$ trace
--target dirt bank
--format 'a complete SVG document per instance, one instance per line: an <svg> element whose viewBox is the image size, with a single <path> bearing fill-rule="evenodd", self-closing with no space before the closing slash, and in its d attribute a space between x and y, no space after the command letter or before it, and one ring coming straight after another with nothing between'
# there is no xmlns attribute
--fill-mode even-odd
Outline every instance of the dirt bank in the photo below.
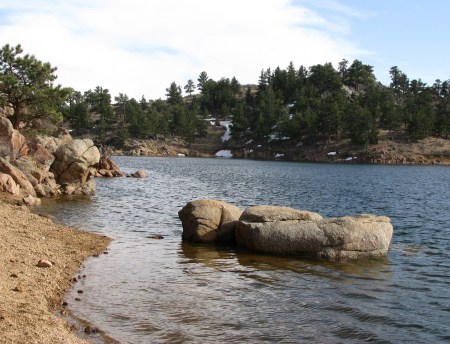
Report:
<svg viewBox="0 0 450 344"><path fill-rule="evenodd" d="M450 139L431 137L416 141L410 141L404 131L392 132L380 130L378 143L370 145L352 145L349 139L336 139L310 144L304 144L298 140L292 139L272 139L260 140L236 139L232 137L229 141L224 142L220 139L226 130L220 126L208 126L206 137L197 138L194 143L189 144L179 137L173 137L162 140L129 140L123 149L114 151L113 155L157 156L214 157L216 152L229 149L235 158L306 162L330 162L380 164L399 164L450 165Z"/></svg>
<svg viewBox="0 0 450 344"><path fill-rule="evenodd" d="M71 280L80 268L83 260L90 256L97 255L106 249L110 239L103 236L60 226L53 223L50 219L30 213L27 209L13 204L17 201L0 192L0 267L0 343L86 343L86 341L76 337L72 332L66 321L56 315L61 309L61 304L64 296L71 284ZM49 267L38 267L39 260L47 260L53 265Z"/></svg>

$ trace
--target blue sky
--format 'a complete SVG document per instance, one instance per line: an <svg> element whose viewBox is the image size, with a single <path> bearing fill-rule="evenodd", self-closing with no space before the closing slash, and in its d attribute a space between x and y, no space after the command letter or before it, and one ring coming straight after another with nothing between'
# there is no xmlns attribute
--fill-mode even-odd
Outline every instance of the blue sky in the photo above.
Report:
<svg viewBox="0 0 450 344"><path fill-rule="evenodd" d="M189 78L196 80L201 71L206 71L212 79L235 76L242 84L257 82L261 69L280 67L285 68L292 60L296 67L331 62L335 65L344 58L350 61L356 59L373 66L377 79L385 84L389 84L389 69L396 64L411 80L420 78L430 85L437 79L450 80L450 48L448 37L450 33L450 1L446 0L192 0L78 0L56 1L34 0L0 0L0 45L21 43L25 51L59 68L57 82L84 92L99 85L110 90L114 97L120 92L136 98L145 95L146 99L165 98L165 90L173 80L183 86Z"/></svg>

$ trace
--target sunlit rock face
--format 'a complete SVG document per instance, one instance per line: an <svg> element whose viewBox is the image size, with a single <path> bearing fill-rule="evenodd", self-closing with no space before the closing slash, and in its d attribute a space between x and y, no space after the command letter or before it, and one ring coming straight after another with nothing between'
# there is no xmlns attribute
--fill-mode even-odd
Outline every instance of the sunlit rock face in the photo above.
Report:
<svg viewBox="0 0 450 344"><path fill-rule="evenodd" d="M254 207L246 210L241 217L236 230L236 241L238 246L265 253L285 255L295 255L329 259L331 260L360 258L364 257L386 255L394 231L389 217L364 214L360 216L324 219L318 214L291 209L284 207Z"/></svg>
<svg viewBox="0 0 450 344"><path fill-rule="evenodd" d="M183 232L182 236L183 240L192 242L215 243L226 243L233 242L235 238L235 229L240 216L242 214L242 210L232 205L222 201L214 200L196 200L187 203L178 213L183 225Z"/></svg>

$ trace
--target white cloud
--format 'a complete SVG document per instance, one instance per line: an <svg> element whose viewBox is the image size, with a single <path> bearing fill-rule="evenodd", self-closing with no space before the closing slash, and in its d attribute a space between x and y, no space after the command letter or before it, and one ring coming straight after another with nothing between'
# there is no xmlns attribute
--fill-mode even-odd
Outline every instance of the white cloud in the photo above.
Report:
<svg viewBox="0 0 450 344"><path fill-rule="evenodd" d="M255 83L262 68L285 67L292 60L296 66L330 62L336 63L343 58L351 58L361 52L344 38L348 23L337 21L331 22L308 8L294 5L289 0L234 0L222 1L200 0L111 0L73 0L55 4L49 1L17 1L13 2L0 2L0 10L9 15L7 23L0 26L0 36L8 43L14 44L21 43L26 52L35 54L38 58L58 67L58 82L84 92L99 85L110 90L113 96L121 92L137 98L144 94L147 98L164 97L165 89L173 81L183 85L189 78L196 79L201 71L205 71L214 79L235 76L242 83Z"/></svg>

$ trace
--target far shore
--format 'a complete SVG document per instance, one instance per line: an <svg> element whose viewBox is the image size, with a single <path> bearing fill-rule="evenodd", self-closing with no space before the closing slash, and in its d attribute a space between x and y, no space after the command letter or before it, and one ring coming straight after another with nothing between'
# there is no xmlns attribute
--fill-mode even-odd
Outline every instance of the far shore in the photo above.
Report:
<svg viewBox="0 0 450 344"><path fill-rule="evenodd" d="M254 160L273 161L306 162L352 164L391 165L435 165L450 166L450 140L446 139L429 137L412 143L401 136L395 140L391 138L389 132L383 131L380 135L380 139L378 143L367 147L363 146L352 145L349 140L344 140L320 144L299 146L292 142L283 141L266 143L262 142L239 141L221 142L220 137L222 131L218 133L213 133L209 139L202 139L191 145L178 138L161 140L129 140L122 149L111 149L111 155L126 156L161 157L201 157L210 158L215 157L215 153L222 150L229 150L233 158Z"/></svg>
<svg viewBox="0 0 450 344"><path fill-rule="evenodd" d="M62 226L54 223L48 218L30 213L26 207L18 205L19 200L4 193L0 193L0 265L0 293L2 301L0 305L0 342L5 343L23 344L34 343L90 343L89 337L80 338L75 335L73 329L59 314L63 314L67 312L63 304L64 297L71 286L79 271L83 261L89 257L96 256L105 251L111 239L101 235ZM38 267L39 260L50 262L51 267ZM84 329L79 329L79 333L84 333Z"/></svg>

